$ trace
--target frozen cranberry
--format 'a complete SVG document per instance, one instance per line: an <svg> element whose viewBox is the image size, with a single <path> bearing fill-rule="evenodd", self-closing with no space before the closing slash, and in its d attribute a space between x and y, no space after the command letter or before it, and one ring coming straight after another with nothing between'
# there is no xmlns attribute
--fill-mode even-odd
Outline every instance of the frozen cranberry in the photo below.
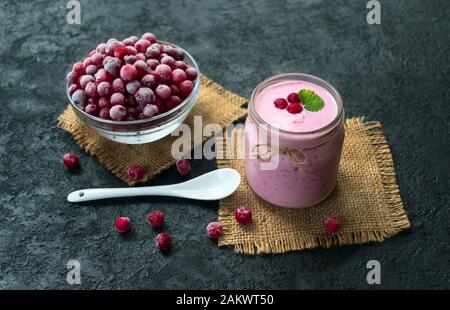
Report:
<svg viewBox="0 0 450 310"><path fill-rule="evenodd" d="M141 78L149 73L149 68L146 62L142 60L138 60L133 64L137 71L137 77L140 78Z"/></svg>
<svg viewBox="0 0 450 310"><path fill-rule="evenodd" d="M175 59L173 57L169 56L166 56L162 57L160 61L162 63L160 64L165 64L171 67L171 68L175 68Z"/></svg>
<svg viewBox="0 0 450 310"><path fill-rule="evenodd" d="M72 83L78 83L80 78L80 75L74 71L72 71L67 74L67 80Z"/></svg>
<svg viewBox="0 0 450 310"><path fill-rule="evenodd" d="M136 109L138 108L132 107L128 107L126 108L127 112L127 115L130 116L136 117L139 113L140 112Z"/></svg>
<svg viewBox="0 0 450 310"><path fill-rule="evenodd" d="M177 60L183 60L185 56L184 53L184 51L179 48L171 48L173 49L169 49L166 53L170 56Z"/></svg>
<svg viewBox="0 0 450 310"><path fill-rule="evenodd" d="M117 93L124 93L125 91L125 86L124 82L120 78L116 78L112 83L113 91Z"/></svg>
<svg viewBox="0 0 450 310"><path fill-rule="evenodd" d="M85 74L85 68L82 62L78 62L74 64L72 68L72 71L76 72L80 77L82 75Z"/></svg>
<svg viewBox="0 0 450 310"><path fill-rule="evenodd" d="M146 61L146 57L144 53L139 53L135 55L136 59L136 61L141 60Z"/></svg>
<svg viewBox="0 0 450 310"><path fill-rule="evenodd" d="M157 211L153 211L148 214L147 217L148 222L152 227L153 228L158 228L164 225L164 213L158 210Z"/></svg>
<svg viewBox="0 0 450 310"><path fill-rule="evenodd" d="M85 89L85 93L89 96L92 97L96 97L98 95L97 90L97 83L95 82L90 82L86 85Z"/></svg>
<svg viewBox="0 0 450 310"><path fill-rule="evenodd" d="M100 83L99 83L97 87L97 91L100 96L105 96L111 94L112 91L112 87L110 83L105 81Z"/></svg>
<svg viewBox="0 0 450 310"><path fill-rule="evenodd" d="M146 74L141 80L141 84L145 87L147 87L153 89L155 88L157 84L157 80L156 79L153 75L149 74Z"/></svg>
<svg viewBox="0 0 450 310"><path fill-rule="evenodd" d="M128 38L127 38L122 41L122 43L128 46L134 45L135 43L136 41L137 43L138 38L136 36L132 36Z"/></svg>
<svg viewBox="0 0 450 310"><path fill-rule="evenodd" d="M292 114L296 114L300 113L303 109L303 108L299 103L295 102L293 103L292 103L287 107L287 111Z"/></svg>
<svg viewBox="0 0 450 310"><path fill-rule="evenodd" d="M77 90L82 88L77 84L73 84L69 86L68 90L70 95L71 95Z"/></svg>
<svg viewBox="0 0 450 310"><path fill-rule="evenodd" d="M121 45L116 39L109 39L106 44L106 48L105 50L106 54L111 55L111 56L114 55L114 51L117 47Z"/></svg>
<svg viewBox="0 0 450 310"><path fill-rule="evenodd" d="M151 46L158 48L160 51L161 53L162 51L162 45L159 43L153 43Z"/></svg>
<svg viewBox="0 0 450 310"><path fill-rule="evenodd" d="M158 65L160 64L159 60L155 59L149 59L146 61L148 66L150 70L155 70Z"/></svg>
<svg viewBox="0 0 450 310"><path fill-rule="evenodd" d="M120 105L117 105L110 108L110 118L113 120L121 121L121 120L125 119L126 115L126 110L124 106Z"/></svg>
<svg viewBox="0 0 450 310"><path fill-rule="evenodd" d="M156 46L151 46L149 47L148 47L145 53L146 57L151 58L158 58L160 55L160 49Z"/></svg>
<svg viewBox="0 0 450 310"><path fill-rule="evenodd" d="M125 96L121 93L115 93L111 95L110 102L111 106L120 105L124 105L125 103Z"/></svg>
<svg viewBox="0 0 450 310"><path fill-rule="evenodd" d="M145 53L147 49L151 44L152 43L145 39L141 39L137 41L134 46L139 53L141 52Z"/></svg>
<svg viewBox="0 0 450 310"><path fill-rule="evenodd" d="M134 80L137 76L137 71L136 69L133 65L127 64L120 69L120 76L124 81L128 82Z"/></svg>
<svg viewBox="0 0 450 310"><path fill-rule="evenodd" d="M104 81L109 82L111 83L113 80L113 76L108 72L105 69L101 68L100 68L94 76L97 83L106 82Z"/></svg>
<svg viewBox="0 0 450 310"><path fill-rule="evenodd" d="M173 49L174 48L170 46L165 44L162 44L161 47L161 52L167 54L168 54L169 51Z"/></svg>
<svg viewBox="0 0 450 310"><path fill-rule="evenodd" d="M86 67L86 74L91 75L93 76L97 71L97 66L95 65L90 65Z"/></svg>
<svg viewBox="0 0 450 310"><path fill-rule="evenodd" d="M81 89L78 89L73 93L71 98L74 103L78 105L83 105L86 103L87 99L85 91Z"/></svg>
<svg viewBox="0 0 450 310"><path fill-rule="evenodd" d="M158 114L161 114L167 111L167 109L166 105L161 99L157 98L156 99L154 104L157 106L158 110Z"/></svg>
<svg viewBox="0 0 450 310"><path fill-rule="evenodd" d="M98 109L97 105L93 104L88 104L87 106L86 104L85 111L86 113L91 115L96 116L98 115Z"/></svg>
<svg viewBox="0 0 450 310"><path fill-rule="evenodd" d="M171 81L172 76L172 72L171 67L165 64L161 64L157 66L155 70L155 74L158 80L162 83L167 83Z"/></svg>
<svg viewBox="0 0 450 310"><path fill-rule="evenodd" d="M155 91L156 95L157 96L163 100L165 100L169 98L171 94L171 91L170 87L164 84L161 84L157 86Z"/></svg>
<svg viewBox="0 0 450 310"><path fill-rule="evenodd" d="M104 70L105 70L109 73L114 76L118 76L120 71L121 63L119 58L111 57L109 57L104 63Z"/></svg>
<svg viewBox="0 0 450 310"><path fill-rule="evenodd" d="M174 95L178 96L180 93L179 94L179 89L176 85L172 84L170 87L171 91L171 94Z"/></svg>
<svg viewBox="0 0 450 310"><path fill-rule="evenodd" d="M187 79L186 73L183 70L179 69L175 69L172 73L172 79L173 83L177 84L177 85L181 83Z"/></svg>
<svg viewBox="0 0 450 310"><path fill-rule="evenodd" d="M286 99L282 98L277 98L276 100L275 98L274 104L276 108L281 109L285 109L288 105L288 101L287 103Z"/></svg>
<svg viewBox="0 0 450 310"><path fill-rule="evenodd" d="M221 225L217 222L212 222L207 225L206 230L207 236L213 239L218 239L222 234L223 230Z"/></svg>
<svg viewBox="0 0 450 310"><path fill-rule="evenodd" d="M155 239L156 246L162 251L166 251L170 250L171 246L171 238L169 234L167 233L161 233L157 235Z"/></svg>
<svg viewBox="0 0 450 310"><path fill-rule="evenodd" d="M131 220L127 217L118 217L115 221L115 227L120 233L124 233L130 230L132 225Z"/></svg>
<svg viewBox="0 0 450 310"><path fill-rule="evenodd" d="M141 39L144 39L148 41L152 44L156 42L157 40L156 36L154 34L147 32L148 33L144 33L141 37Z"/></svg>
<svg viewBox="0 0 450 310"><path fill-rule="evenodd" d="M129 95L128 96L126 102L127 106L131 106L133 107L137 106L137 102L135 97L133 97L135 96L131 94Z"/></svg>
<svg viewBox="0 0 450 310"><path fill-rule="evenodd" d="M184 176L189 175L191 171L191 166L188 160L184 159L180 159L176 161L176 167L179 173Z"/></svg>
<svg viewBox="0 0 450 310"><path fill-rule="evenodd" d="M123 45L120 45L116 47L114 51L114 56L120 59L121 59L125 58L123 57L129 54L129 50L127 46Z"/></svg>
<svg viewBox="0 0 450 310"><path fill-rule="evenodd" d="M104 57L104 55L100 53L97 52L95 53L90 57L93 63L94 64L98 66L99 65L101 65Z"/></svg>
<svg viewBox="0 0 450 310"><path fill-rule="evenodd" d="M84 67L87 69L88 66L93 65L94 65L94 62L93 62L91 57L86 57L83 61L83 63L82 61Z"/></svg>
<svg viewBox="0 0 450 310"><path fill-rule="evenodd" d="M70 153L68 153L64 155L62 160L65 167L69 169L73 169L79 166L79 158L77 155Z"/></svg>
<svg viewBox="0 0 450 310"><path fill-rule="evenodd" d="M185 62L181 61L176 61L175 66L177 68L182 70L186 70L187 68L187 66Z"/></svg>
<svg viewBox="0 0 450 310"><path fill-rule="evenodd" d="M131 55L133 56L137 55L137 51L135 47L133 46L128 46L126 47L127 49L127 55Z"/></svg>
<svg viewBox="0 0 450 310"><path fill-rule="evenodd" d="M142 112L144 116L148 118L151 117L152 117L158 114L158 107L156 105L152 104L148 104L146 105L145 105Z"/></svg>
<svg viewBox="0 0 450 310"><path fill-rule="evenodd" d="M80 86L84 89L89 82L94 82L95 80L93 76L89 75L84 75L80 77L80 81L79 82Z"/></svg>
<svg viewBox="0 0 450 310"><path fill-rule="evenodd" d="M98 102L98 105L100 109L105 108L109 108L110 106L110 102L108 97L106 95L105 97L101 97Z"/></svg>
<svg viewBox="0 0 450 310"><path fill-rule="evenodd" d="M132 63L136 62L136 56L132 55L128 55L124 57L124 60L125 64L134 64Z"/></svg>
<svg viewBox="0 0 450 310"><path fill-rule="evenodd" d="M129 178L134 181L137 181L143 178L144 176L144 172L141 167L140 165L134 164L136 165L131 165L128 169L127 173Z"/></svg>
<svg viewBox="0 0 450 310"><path fill-rule="evenodd" d="M172 97L171 95L167 101L167 109L170 110L174 108L179 105L182 101L182 99L178 96L176 96L172 95Z"/></svg>
<svg viewBox="0 0 450 310"><path fill-rule="evenodd" d="M138 104L152 104L155 100L155 94L150 88L144 87L142 87L135 93L135 97Z"/></svg>
<svg viewBox="0 0 450 310"><path fill-rule="evenodd" d="M184 98L188 97L190 93L191 93L193 89L193 85L192 81L188 80L186 80L179 84L179 88L181 96Z"/></svg>
<svg viewBox="0 0 450 310"><path fill-rule="evenodd" d="M96 51L102 54L105 54L106 52L106 47L107 47L106 43L102 43L98 45L96 49Z"/></svg>
<svg viewBox="0 0 450 310"><path fill-rule="evenodd" d="M127 82L126 89L129 94L135 94L141 86L141 83L139 81L135 80L128 83Z"/></svg>
<svg viewBox="0 0 450 310"><path fill-rule="evenodd" d="M110 109L108 107L104 107L100 109L99 113L99 117L103 119L110 119Z"/></svg>
<svg viewBox="0 0 450 310"><path fill-rule="evenodd" d="M249 224L252 220L252 214L250 209L243 206L242 206L237 209L236 210L234 214L236 221L241 224Z"/></svg>
<svg viewBox="0 0 450 310"><path fill-rule="evenodd" d="M193 81L197 78L198 74L197 70L195 69L196 68L190 67L185 70L185 71L187 78L188 79L192 81Z"/></svg>
<svg viewBox="0 0 450 310"><path fill-rule="evenodd" d="M287 97L287 101L291 103L300 103L300 99L298 93L290 93Z"/></svg>
<svg viewBox="0 0 450 310"><path fill-rule="evenodd" d="M329 217L324 220L324 228L327 233L334 233L340 230L342 225L341 221L337 218L331 217Z"/></svg>

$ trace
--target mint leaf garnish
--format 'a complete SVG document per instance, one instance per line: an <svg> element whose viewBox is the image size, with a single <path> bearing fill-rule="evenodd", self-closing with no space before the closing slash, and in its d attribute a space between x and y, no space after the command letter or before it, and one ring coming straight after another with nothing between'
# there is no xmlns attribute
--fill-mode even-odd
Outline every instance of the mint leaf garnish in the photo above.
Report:
<svg viewBox="0 0 450 310"><path fill-rule="evenodd" d="M320 110L324 107L324 102L322 98L313 91L309 90L303 89L299 91L299 95L304 106L306 110L313 112L316 112Z"/></svg>

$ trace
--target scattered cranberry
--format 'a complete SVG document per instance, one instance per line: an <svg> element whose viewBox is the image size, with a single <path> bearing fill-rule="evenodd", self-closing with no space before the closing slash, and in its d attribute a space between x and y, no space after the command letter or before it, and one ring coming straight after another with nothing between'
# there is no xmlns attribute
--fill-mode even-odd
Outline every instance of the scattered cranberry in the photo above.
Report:
<svg viewBox="0 0 450 310"><path fill-rule="evenodd" d="M153 116L157 115L159 111L157 106L153 104L146 104L143 109L143 115L148 118Z"/></svg>
<svg viewBox="0 0 450 310"><path fill-rule="evenodd" d="M171 247L171 238L169 234L167 233L161 233L157 235L155 239L156 245L161 251L168 251Z"/></svg>
<svg viewBox="0 0 450 310"><path fill-rule="evenodd" d="M153 211L151 212L147 215L147 219L152 228L158 228L164 225L164 215L161 211L157 210L159 211Z"/></svg>
<svg viewBox="0 0 450 310"><path fill-rule="evenodd" d="M124 81L128 82L134 80L137 76L137 71L136 69L133 65L127 64L120 69L120 76Z"/></svg>
<svg viewBox="0 0 450 310"><path fill-rule="evenodd" d="M237 209L236 210L234 214L235 216L236 221L241 224L249 224L252 220L252 214L250 209L243 206L242 206Z"/></svg>
<svg viewBox="0 0 450 310"><path fill-rule="evenodd" d="M110 100L110 104L111 106L120 105L124 105L125 103L125 96L121 93L114 93L113 95L112 93Z"/></svg>
<svg viewBox="0 0 450 310"><path fill-rule="evenodd" d="M277 98L276 100L275 98L274 104L276 108L280 109L284 109L288 106L288 102L283 98Z"/></svg>
<svg viewBox="0 0 450 310"><path fill-rule="evenodd" d="M217 222L212 222L208 224L206 228L206 232L208 236L209 237L213 239L218 239L222 234L223 230L221 225Z"/></svg>
<svg viewBox="0 0 450 310"><path fill-rule="evenodd" d="M289 113L296 114L300 113L303 109L303 107L299 104L301 103L293 102L295 103L291 103L288 107L287 110Z"/></svg>
<svg viewBox="0 0 450 310"><path fill-rule="evenodd" d="M191 93L193 89L193 85L192 81L188 80L186 80L179 84L180 95L184 98L188 97L190 93Z"/></svg>
<svg viewBox="0 0 450 310"><path fill-rule="evenodd" d="M176 167L179 173L184 176L189 175L191 171L191 166L188 160L184 159L180 159L176 161Z"/></svg>
<svg viewBox="0 0 450 310"><path fill-rule="evenodd" d="M131 228L131 220L127 217L117 217L115 221L115 227L120 233L124 233L130 230Z"/></svg>
<svg viewBox="0 0 450 310"><path fill-rule="evenodd" d="M77 155L70 153L63 155L63 163L65 167L69 169L73 169L79 166L79 158Z"/></svg>
<svg viewBox="0 0 450 310"><path fill-rule="evenodd" d="M331 234L336 232L339 231L342 225L340 220L337 218L331 217L327 217L324 221L324 228L326 232Z"/></svg>
<svg viewBox="0 0 450 310"><path fill-rule="evenodd" d="M140 165L134 164L136 165L131 165L128 169L128 175L131 180L136 181L137 181L143 178L144 176L144 172L141 167Z"/></svg>
<svg viewBox="0 0 450 310"><path fill-rule="evenodd" d="M287 97L287 101L290 103L300 103L300 99L298 93L290 93Z"/></svg>
<svg viewBox="0 0 450 310"><path fill-rule="evenodd" d="M124 106L120 105L116 105L110 108L110 117L113 121L114 120L120 121L125 119L126 115L126 110Z"/></svg>
<svg viewBox="0 0 450 310"><path fill-rule="evenodd" d="M196 68L190 67L185 70L185 71L187 78L188 79L192 81L193 81L197 78L198 74L197 70L195 69Z"/></svg>

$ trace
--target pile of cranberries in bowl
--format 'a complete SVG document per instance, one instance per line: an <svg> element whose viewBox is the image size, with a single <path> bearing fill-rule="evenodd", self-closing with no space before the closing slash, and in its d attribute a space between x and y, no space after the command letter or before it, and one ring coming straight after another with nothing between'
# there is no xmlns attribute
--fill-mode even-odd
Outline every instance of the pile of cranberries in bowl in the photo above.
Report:
<svg viewBox="0 0 450 310"><path fill-rule="evenodd" d="M77 115L88 125L107 138L120 142L133 144L150 142L158 139L168 134L182 122L195 103L198 93L200 81L198 67L194 59L183 49L173 44L158 40L153 33L145 33L140 38L133 36L120 41L112 39L100 44L83 59L75 63L67 76L67 93Z"/></svg>

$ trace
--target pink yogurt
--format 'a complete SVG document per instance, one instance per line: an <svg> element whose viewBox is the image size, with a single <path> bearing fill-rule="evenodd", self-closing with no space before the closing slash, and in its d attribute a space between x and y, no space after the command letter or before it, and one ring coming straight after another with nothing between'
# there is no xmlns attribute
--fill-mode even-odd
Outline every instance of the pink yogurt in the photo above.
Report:
<svg viewBox="0 0 450 310"><path fill-rule="evenodd" d="M256 194L266 201L279 206L296 208L314 205L326 198L334 189L336 182L344 136L344 115L341 98L337 91L328 83L316 77L304 74L290 73L275 76L264 81L256 87L249 104L249 113L245 126L245 141L246 149L245 168L247 180ZM302 89L312 90L324 100L324 108L317 112L311 112L304 109L300 114L291 114L285 109L277 109L273 103L276 98L285 98L291 93L297 93ZM262 156L268 150L279 150L267 158L256 157L255 150ZM268 169L267 164L270 159L273 164ZM262 148L255 149L255 145L262 145ZM297 157L297 161L293 160L293 154Z"/></svg>

